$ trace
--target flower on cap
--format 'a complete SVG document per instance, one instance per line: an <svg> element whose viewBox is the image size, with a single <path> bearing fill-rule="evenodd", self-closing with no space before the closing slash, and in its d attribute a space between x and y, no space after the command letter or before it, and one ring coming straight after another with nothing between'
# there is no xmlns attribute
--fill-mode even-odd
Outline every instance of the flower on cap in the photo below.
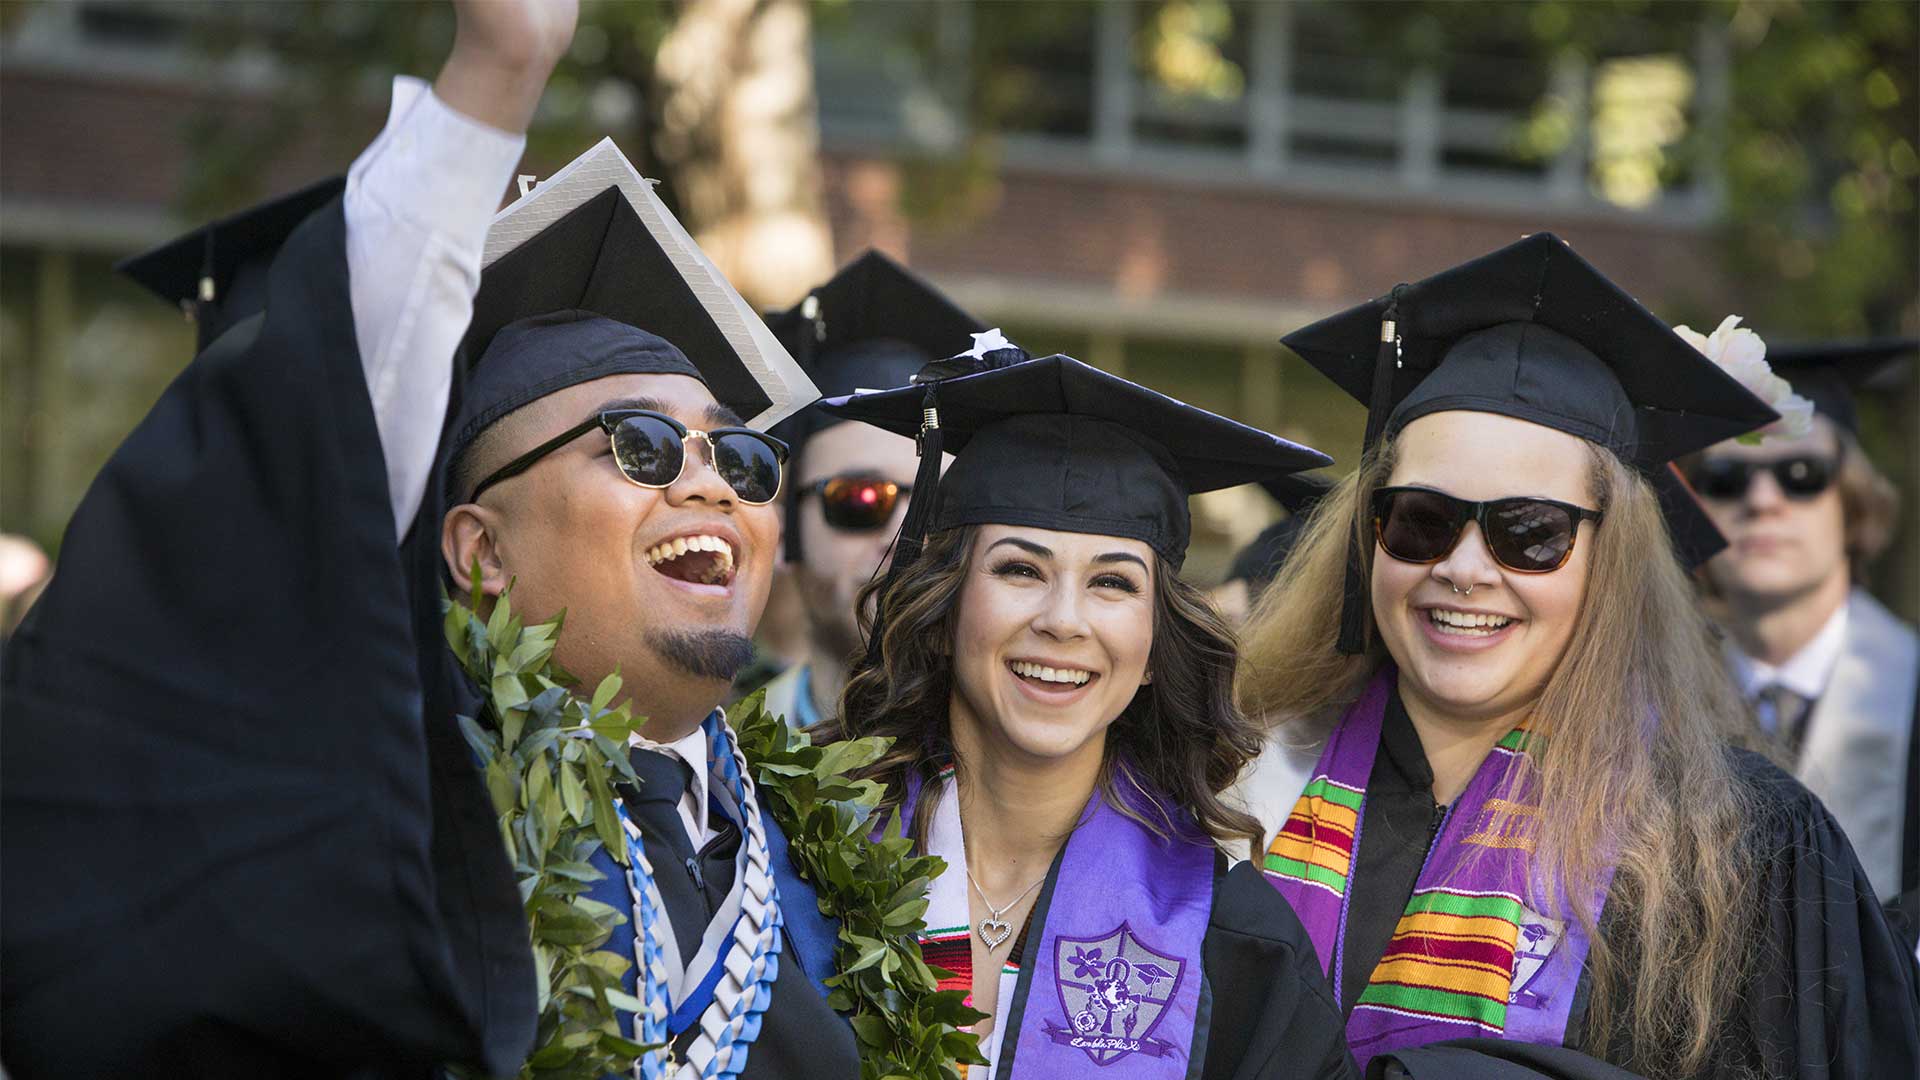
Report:
<svg viewBox="0 0 1920 1080"><path fill-rule="evenodd" d="M998 327L971 335L973 344L971 348L954 356L927 364L910 379L913 384L924 384L1007 367L1028 361L1032 357L1021 348L1007 339Z"/></svg>
<svg viewBox="0 0 1920 1080"><path fill-rule="evenodd" d="M971 334L972 347L960 355L977 358L985 358L990 352L1013 347L1012 343L1006 338L1000 328L996 327L983 332Z"/></svg>
<svg viewBox="0 0 1920 1080"><path fill-rule="evenodd" d="M1789 382L1774 373L1766 360L1766 343L1755 331L1738 326L1741 316L1729 314L1710 335L1703 335L1684 325L1674 327L1675 333L1717 364L1744 387L1780 414L1781 419L1741 438L1741 442L1756 443L1766 436L1796 437L1806 434L1811 428L1813 405L1811 401L1793 392Z"/></svg>

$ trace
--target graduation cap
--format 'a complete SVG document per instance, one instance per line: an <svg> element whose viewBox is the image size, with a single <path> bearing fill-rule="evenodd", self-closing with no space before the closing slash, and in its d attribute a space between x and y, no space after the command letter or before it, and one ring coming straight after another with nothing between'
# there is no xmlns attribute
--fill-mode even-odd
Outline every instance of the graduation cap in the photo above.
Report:
<svg viewBox="0 0 1920 1080"><path fill-rule="evenodd" d="M929 284L883 254L871 250L852 261L792 308L768 317L769 327L825 396L848 395L860 389L902 387L929 362L957 354L985 327ZM798 412L773 432L791 446L790 468L797 477L805 443L812 435L845 419L815 407ZM786 555L790 561L799 559L798 499L787 500Z"/></svg>
<svg viewBox="0 0 1920 1080"><path fill-rule="evenodd" d="M984 343L973 354L933 364L919 386L828 398L822 408L921 440L921 467L889 576L913 560L930 531L977 524L1010 524L1141 540L1176 569L1183 563L1190 534L1188 496L1331 463L1321 452L1192 406L1060 354L1032 360L1015 347L988 348ZM943 449L957 455L943 477L938 468Z"/></svg>
<svg viewBox="0 0 1920 1080"><path fill-rule="evenodd" d="M265 308L267 268L289 235L309 216L344 191L345 179L336 176L199 228L147 252L127 258L116 265L116 269L170 303L177 304L196 324L196 351L201 351L233 325Z"/></svg>
<svg viewBox="0 0 1920 1080"><path fill-rule="evenodd" d="M1304 518L1333 487L1335 480L1323 474L1302 472L1278 475L1258 480L1255 482L1295 518Z"/></svg>
<svg viewBox="0 0 1920 1080"><path fill-rule="evenodd" d="M1273 579L1303 532L1312 509L1335 483L1331 478L1319 473L1300 473L1272 477L1256 482L1289 512L1286 517L1268 526L1233 557L1225 581L1245 580L1256 591Z"/></svg>
<svg viewBox="0 0 1920 1080"><path fill-rule="evenodd" d="M738 294L609 138L604 140L500 212L493 222L484 247L482 276L463 350L472 366L449 454L453 461L492 423L530 402L570 386L615 374L686 374L704 381L716 399L762 430L793 414L818 397L813 385L750 305Z"/></svg>
<svg viewBox="0 0 1920 1080"><path fill-rule="evenodd" d="M1422 416L1456 410L1489 412L1541 424L1600 444L1662 487L1679 482L1668 466L1673 459L1764 426L1779 415L1551 233L1538 234L1296 331L1281 340L1369 409L1364 445L1368 450ZM1713 528L1683 488L1666 492L1662 502L1684 558L1714 545L1701 532ZM1363 649L1365 593L1357 557L1349 562L1340 647L1351 654Z"/></svg>
<svg viewBox="0 0 1920 1080"><path fill-rule="evenodd" d="M1788 380L1795 392L1811 400L1816 410L1856 437L1858 433L1856 390L1892 369L1898 361L1909 360L1920 351L1920 338L1888 338L1868 340L1799 343L1772 348L1767 356L1777 374Z"/></svg>

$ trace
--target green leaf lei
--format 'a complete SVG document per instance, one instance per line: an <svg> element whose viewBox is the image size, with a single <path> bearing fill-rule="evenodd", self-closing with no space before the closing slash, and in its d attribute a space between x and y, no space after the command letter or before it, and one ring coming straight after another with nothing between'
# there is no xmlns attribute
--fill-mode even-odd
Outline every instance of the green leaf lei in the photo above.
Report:
<svg viewBox="0 0 1920 1080"><path fill-rule="evenodd" d="M448 598L444 626L450 649L484 695L479 718L458 718L486 779L529 920L541 1009L533 1052L518 1074L524 1080L592 1080L629 1073L648 1048L622 1037L616 1011L638 1012L643 1003L619 989L633 958L603 947L627 915L583 894L606 876L589 863L599 849L625 867L628 853L613 806L612 782L638 783L625 754L628 737L645 722L613 702L623 687L617 674L601 681L589 703L567 688L578 682L551 662L564 617L526 628L503 593L484 622L477 614L483 597L477 588L467 603ZM879 842L869 842L873 812L883 794L880 784L848 775L884 754L889 740L868 737L820 746L763 708L763 695L754 694L727 712L758 789L761 807L785 833L794 866L817 889L821 910L841 923L828 1003L849 1017L860 1044L863 1080L960 1079L960 1063L983 1063L976 1036L959 1029L984 1015L963 1004L964 992L936 990L941 970L926 965L918 942L931 881L946 868L940 858L914 854L896 812Z"/></svg>

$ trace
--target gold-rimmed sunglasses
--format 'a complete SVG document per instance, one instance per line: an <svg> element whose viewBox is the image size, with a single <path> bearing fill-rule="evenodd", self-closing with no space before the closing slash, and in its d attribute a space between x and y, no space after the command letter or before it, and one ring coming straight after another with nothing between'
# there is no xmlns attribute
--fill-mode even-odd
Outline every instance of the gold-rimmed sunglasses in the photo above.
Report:
<svg viewBox="0 0 1920 1080"><path fill-rule="evenodd" d="M709 462L742 503L758 506L772 502L780 493L790 448L782 441L749 427L727 427L706 431L691 429L668 415L641 409L620 409L601 412L510 461L477 485L468 501L477 500L482 492L496 484L526 471L543 457L597 426L609 435L616 464L628 481L648 489L664 489L678 480L686 467L686 440L697 439L707 444Z"/></svg>

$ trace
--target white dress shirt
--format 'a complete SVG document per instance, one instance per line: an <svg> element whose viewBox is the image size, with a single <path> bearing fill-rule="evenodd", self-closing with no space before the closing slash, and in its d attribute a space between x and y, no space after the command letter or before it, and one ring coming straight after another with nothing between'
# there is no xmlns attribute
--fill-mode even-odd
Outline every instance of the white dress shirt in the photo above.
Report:
<svg viewBox="0 0 1920 1080"><path fill-rule="evenodd" d="M711 826L709 810L709 763L707 738L704 728L698 728L680 740L667 744L657 743L636 734L630 737L630 745L644 748L679 758L691 768L692 778L677 807L678 812L693 848L697 851L720 833Z"/></svg>
<svg viewBox="0 0 1920 1080"><path fill-rule="evenodd" d="M1761 692L1775 685L1782 686L1810 702L1818 701L1824 694L1845 646L1849 604L1842 604L1809 642L1785 662L1777 666L1747 655L1728 639L1726 648L1742 692L1750 702L1758 699ZM1757 709L1762 726L1770 732L1778 725L1770 708Z"/></svg>
<svg viewBox="0 0 1920 1080"><path fill-rule="evenodd" d="M470 321L486 234L523 152L525 139L471 119L442 103L423 80L395 77L387 126L350 167L343 205L354 327L387 469L397 539L403 537L418 510L432 469L449 399L454 355Z"/></svg>

